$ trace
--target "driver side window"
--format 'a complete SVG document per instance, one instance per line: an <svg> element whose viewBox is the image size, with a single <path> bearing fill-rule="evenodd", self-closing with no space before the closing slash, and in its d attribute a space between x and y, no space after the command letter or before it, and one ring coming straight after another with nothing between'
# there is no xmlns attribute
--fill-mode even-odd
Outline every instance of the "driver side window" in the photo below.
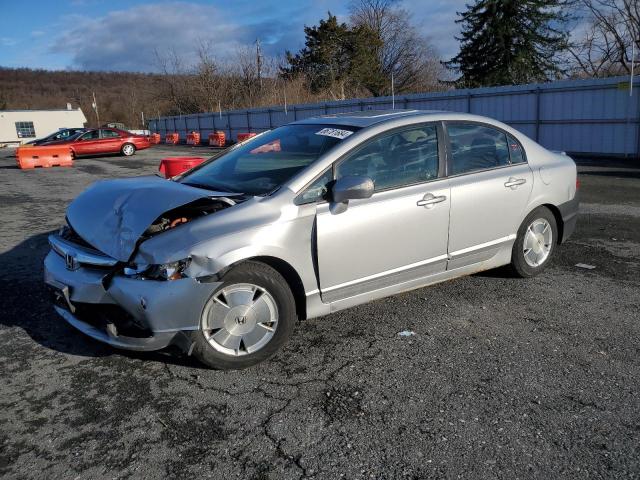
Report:
<svg viewBox="0 0 640 480"><path fill-rule="evenodd" d="M437 130L435 125L421 125L378 137L367 143L336 166L336 179L349 175L364 176L371 178L375 186L375 191L390 189L428 181L438 177L438 155Z"/></svg>

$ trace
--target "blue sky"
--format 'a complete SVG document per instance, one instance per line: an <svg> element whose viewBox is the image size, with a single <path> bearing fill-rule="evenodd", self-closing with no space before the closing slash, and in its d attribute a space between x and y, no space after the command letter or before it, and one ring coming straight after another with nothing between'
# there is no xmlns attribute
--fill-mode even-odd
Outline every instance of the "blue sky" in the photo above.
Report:
<svg viewBox="0 0 640 480"><path fill-rule="evenodd" d="M27 2L0 0L0 66L57 69L152 71L156 70L155 51L162 52L172 47L187 63L194 57L196 45L203 41L213 44L221 56L227 56L260 38L266 54L279 55L286 49L297 50L304 44L303 26L317 23L329 11L346 21L349 1L328 0L304 1L268 0L187 1L95 0L32 0ZM445 58L457 51L455 15L470 0L403 0L398 3L411 13L413 22Z"/></svg>

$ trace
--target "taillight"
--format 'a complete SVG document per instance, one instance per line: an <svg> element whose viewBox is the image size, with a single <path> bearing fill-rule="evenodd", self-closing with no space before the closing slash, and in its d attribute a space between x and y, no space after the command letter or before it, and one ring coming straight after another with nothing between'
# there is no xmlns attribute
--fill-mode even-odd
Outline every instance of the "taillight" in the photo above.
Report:
<svg viewBox="0 0 640 480"><path fill-rule="evenodd" d="M577 177L576 179L576 189L577 191L580 187L580 181Z"/></svg>

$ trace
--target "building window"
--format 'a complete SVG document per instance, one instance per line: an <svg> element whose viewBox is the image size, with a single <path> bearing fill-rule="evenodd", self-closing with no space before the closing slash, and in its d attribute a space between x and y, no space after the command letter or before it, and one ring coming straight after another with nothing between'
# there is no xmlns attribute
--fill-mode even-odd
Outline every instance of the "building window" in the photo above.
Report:
<svg viewBox="0 0 640 480"><path fill-rule="evenodd" d="M33 122L15 122L17 134L18 138L35 138L35 131L34 127Z"/></svg>

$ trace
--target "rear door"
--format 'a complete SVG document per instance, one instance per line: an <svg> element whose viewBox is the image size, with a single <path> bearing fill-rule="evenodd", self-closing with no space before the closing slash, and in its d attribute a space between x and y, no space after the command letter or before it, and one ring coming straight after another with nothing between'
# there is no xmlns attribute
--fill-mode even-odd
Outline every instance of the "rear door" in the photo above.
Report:
<svg viewBox="0 0 640 480"><path fill-rule="evenodd" d="M341 213L332 213L329 203L320 203L317 208L316 242L320 289L324 301L334 301L445 271L449 210L449 180L441 178L436 124L422 124L387 133L368 141L335 165L335 178L350 175L366 176L374 180L375 192L370 199L350 200L347 210ZM323 191L312 184L308 191Z"/></svg>
<svg viewBox="0 0 640 480"><path fill-rule="evenodd" d="M123 138L120 133L115 130L109 129L100 129L100 140L99 151L106 153L112 153L119 152L121 147L123 143Z"/></svg>
<svg viewBox="0 0 640 480"><path fill-rule="evenodd" d="M496 254L498 250L513 242L524 215L533 184L533 176L525 157L523 149L517 140L500 129L487 124L467 122L445 122L448 141L447 166L451 189L451 205L448 252L450 259L448 270L487 260Z"/></svg>

